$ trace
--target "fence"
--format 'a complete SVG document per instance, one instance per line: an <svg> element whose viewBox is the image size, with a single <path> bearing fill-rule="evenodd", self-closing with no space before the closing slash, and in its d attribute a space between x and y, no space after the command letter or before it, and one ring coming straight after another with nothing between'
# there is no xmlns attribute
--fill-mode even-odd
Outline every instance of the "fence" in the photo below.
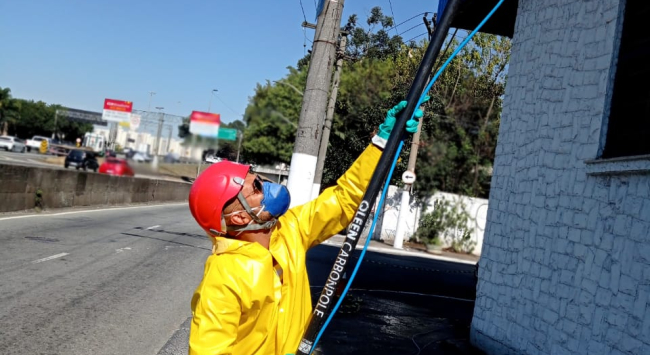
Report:
<svg viewBox="0 0 650 355"><path fill-rule="evenodd" d="M182 124L185 117L161 112L154 112L138 110L133 110L132 114L140 117L138 128L119 126L113 123L108 133L108 148L115 148L115 144L123 147L127 147L154 155L164 155L170 152L174 152L182 155L184 148L182 145L183 141L178 138L179 126Z"/></svg>
<svg viewBox="0 0 650 355"><path fill-rule="evenodd" d="M439 192L428 198L425 209L421 209L419 201L411 200L409 205L409 209L406 213L405 217L402 217L402 222L405 223L406 231L405 240L412 239L417 229L420 217L424 213L432 211L435 201L440 199L444 199L460 205L464 207L464 211L468 214L470 223L468 227L471 234L471 240L476 243L472 254L476 255L480 255L482 247L484 231L487 217L488 200L447 193ZM381 240L390 241L394 240L400 211L400 203L402 194L402 190L395 186L391 185L384 201L383 212L379 219L372 238L376 240ZM458 236L462 235L462 231L450 231ZM451 245L446 243L442 245L447 247Z"/></svg>

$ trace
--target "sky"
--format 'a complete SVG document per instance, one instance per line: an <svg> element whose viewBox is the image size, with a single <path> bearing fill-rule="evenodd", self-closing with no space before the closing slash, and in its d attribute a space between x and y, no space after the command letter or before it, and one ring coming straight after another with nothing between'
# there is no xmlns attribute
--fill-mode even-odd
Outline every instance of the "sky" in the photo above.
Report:
<svg viewBox="0 0 650 355"><path fill-rule="evenodd" d="M0 87L10 87L13 97L61 105L72 108L101 112L105 98L133 101L133 109L156 111L156 107L169 114L187 116L194 110L220 113L222 122L231 122L241 118L257 84L280 79L288 74L287 66L293 66L311 49L314 30L301 28L303 20L316 24L316 0L263 1L259 0L184 0L137 0L0 0ZM352 14L357 14L364 23L371 8L379 5L386 15L393 16L396 24L407 21L395 29L406 40L426 33L421 13L437 11L438 0L349 0L345 2L342 23Z"/></svg>

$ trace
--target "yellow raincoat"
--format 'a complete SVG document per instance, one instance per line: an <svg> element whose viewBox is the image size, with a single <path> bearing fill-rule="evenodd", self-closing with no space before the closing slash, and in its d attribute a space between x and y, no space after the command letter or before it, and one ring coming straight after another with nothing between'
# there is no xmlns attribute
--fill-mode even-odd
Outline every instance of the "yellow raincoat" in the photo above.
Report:
<svg viewBox="0 0 650 355"><path fill-rule="evenodd" d="M374 145L370 145L337 182L336 186L327 189L317 198L303 205L292 208L280 217L271 237L269 251L260 244L225 238L214 238L216 252L207 259L203 279L194 294L191 305L193 314L190 335L190 355L224 354L245 355L282 355L295 353L310 318L312 309L311 294L306 267L306 251L345 229L351 221L361 201L382 151Z"/></svg>

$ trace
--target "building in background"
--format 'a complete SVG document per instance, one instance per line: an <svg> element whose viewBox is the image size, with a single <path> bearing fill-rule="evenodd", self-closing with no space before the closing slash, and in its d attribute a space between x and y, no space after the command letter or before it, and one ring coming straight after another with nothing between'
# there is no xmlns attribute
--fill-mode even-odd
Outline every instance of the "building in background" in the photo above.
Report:
<svg viewBox="0 0 650 355"><path fill-rule="evenodd" d="M129 148L152 155L154 154L153 150L155 146L156 135L148 132L134 132L128 128L118 126L115 143L123 148ZM183 145L183 140L179 138L172 138L170 141L167 135L166 137L161 137L159 148L158 155L164 156L168 153L174 153L187 158L198 156L199 158L201 153L201 148L193 148ZM94 125L93 133L99 134L103 136L108 140L110 132L110 127Z"/></svg>

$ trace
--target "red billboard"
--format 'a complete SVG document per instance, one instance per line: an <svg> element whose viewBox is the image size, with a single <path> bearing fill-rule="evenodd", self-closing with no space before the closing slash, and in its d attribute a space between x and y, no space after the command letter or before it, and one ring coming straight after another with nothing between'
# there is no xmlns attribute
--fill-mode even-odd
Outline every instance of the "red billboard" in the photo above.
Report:
<svg viewBox="0 0 650 355"><path fill-rule="evenodd" d="M220 114L208 113L207 112L193 111L190 117L190 122L189 129L190 133L202 136L208 137L217 138L218 136L220 121Z"/></svg>
<svg viewBox="0 0 650 355"><path fill-rule="evenodd" d="M105 99L104 105L104 109L107 110L119 111L124 112L132 112L133 102L129 101L116 100L110 99Z"/></svg>
<svg viewBox="0 0 650 355"><path fill-rule="evenodd" d="M196 121L211 124L219 125L220 123L220 114L212 113L201 112L197 111L193 111L190 117L191 122L192 121Z"/></svg>

